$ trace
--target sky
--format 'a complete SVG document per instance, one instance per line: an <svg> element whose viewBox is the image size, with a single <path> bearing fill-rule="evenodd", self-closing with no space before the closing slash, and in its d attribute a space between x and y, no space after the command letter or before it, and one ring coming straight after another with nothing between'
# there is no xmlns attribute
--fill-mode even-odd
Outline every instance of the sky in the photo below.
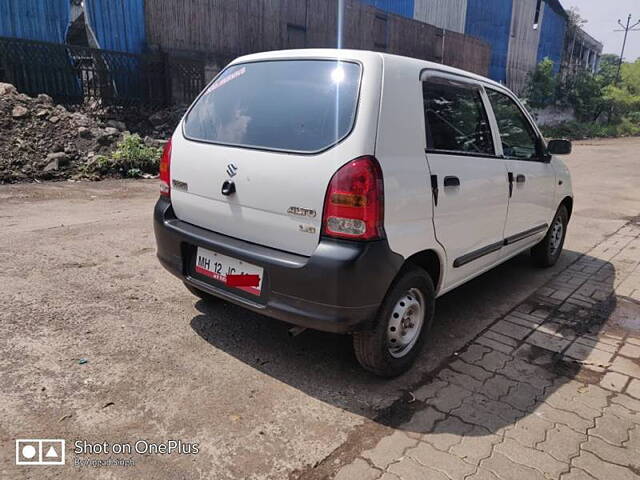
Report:
<svg viewBox="0 0 640 480"><path fill-rule="evenodd" d="M612 32L620 27L617 23L619 18L625 26L628 15L632 14L631 25L640 20L640 0L560 0L565 9L576 7L582 17L589 21L582 27L592 36L604 44L604 53L614 53L619 55L623 43L624 32ZM640 25L637 25L638 31L629 33L625 54L625 59L630 62L640 57Z"/></svg>

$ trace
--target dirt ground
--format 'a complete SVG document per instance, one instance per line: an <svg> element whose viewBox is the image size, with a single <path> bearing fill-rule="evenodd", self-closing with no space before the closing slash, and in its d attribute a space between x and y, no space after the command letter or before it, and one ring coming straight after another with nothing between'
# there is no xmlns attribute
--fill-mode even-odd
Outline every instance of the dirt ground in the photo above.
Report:
<svg viewBox="0 0 640 480"><path fill-rule="evenodd" d="M640 214L640 138L577 143L567 160L573 175L576 207L560 264L549 270L535 270L524 254L437 300L437 320L425 350L412 372L391 381L380 380L359 369L348 337L308 331L292 339L285 325L226 303L206 304L189 294L180 282L162 269L156 259L151 213L158 189L156 181L106 181L98 183L58 183L0 186L0 477L14 479L184 479L305 478L333 452L360 441L354 431L366 436L367 428L394 422L388 407L420 386L435 368L496 319L513 308L577 258ZM15 466L15 439L66 439L66 466ZM75 442L133 444L141 440L158 445L173 440L198 444L198 453L144 454L98 454L74 453ZM86 466L74 462L107 458L133 460L134 465Z"/></svg>

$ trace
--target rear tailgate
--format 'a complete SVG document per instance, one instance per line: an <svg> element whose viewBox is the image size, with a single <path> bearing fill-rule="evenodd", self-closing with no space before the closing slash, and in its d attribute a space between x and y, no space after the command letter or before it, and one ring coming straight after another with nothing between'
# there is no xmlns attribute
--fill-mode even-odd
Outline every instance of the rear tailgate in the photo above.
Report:
<svg viewBox="0 0 640 480"><path fill-rule="evenodd" d="M217 232L254 243L304 255L311 255L318 242L324 197L327 185L333 172L327 166L325 155L303 157L205 144L188 141L180 135L175 135L173 143L171 174L173 179L187 184L187 191L172 187L172 202L176 216L186 222ZM237 192L229 197L221 193L223 181L232 178ZM308 210L308 215L302 216L288 213L290 206ZM230 177L226 170L231 163L237 168L234 176Z"/></svg>
<svg viewBox="0 0 640 480"><path fill-rule="evenodd" d="M329 181L338 167L359 155L373 152L374 135L364 133L374 131L368 119L358 135L355 119L359 106L363 67L356 62L310 59L281 60L241 63L230 66L208 87L189 112L174 136L171 164L172 202L177 217L184 221L220 233L251 242L306 256L312 255L319 241L324 198ZM223 196L222 187L226 180L234 183L235 193Z"/></svg>

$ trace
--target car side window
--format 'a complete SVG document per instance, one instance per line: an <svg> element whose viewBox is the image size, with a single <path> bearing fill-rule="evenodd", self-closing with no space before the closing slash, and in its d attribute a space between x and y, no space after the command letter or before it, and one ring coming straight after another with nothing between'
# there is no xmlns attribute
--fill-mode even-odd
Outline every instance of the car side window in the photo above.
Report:
<svg viewBox="0 0 640 480"><path fill-rule="evenodd" d="M483 104L480 89L473 86L441 79L431 79L423 83L423 93L424 109L428 140L427 144L429 149L439 151L457 153L488 155L494 155L495 153L488 117Z"/></svg>
<svg viewBox="0 0 640 480"><path fill-rule="evenodd" d="M537 159L539 155L538 148L538 138L529 122L519 107L509 96L494 90L486 89L489 100L494 112L499 130L504 156L511 159L528 160L533 160Z"/></svg>

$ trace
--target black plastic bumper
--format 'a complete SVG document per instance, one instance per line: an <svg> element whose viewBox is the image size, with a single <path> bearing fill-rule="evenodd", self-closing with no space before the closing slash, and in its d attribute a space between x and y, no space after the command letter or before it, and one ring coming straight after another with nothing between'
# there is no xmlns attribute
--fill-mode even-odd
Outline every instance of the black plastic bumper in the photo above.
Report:
<svg viewBox="0 0 640 480"><path fill-rule="evenodd" d="M168 271L197 288L262 314L293 324L319 330L342 333L358 330L374 317L389 286L402 265L404 258L390 250L386 240L367 242L353 242L322 238L311 257L297 255L258 245L212 232L177 219L169 202L161 197L156 204L154 214L154 226L159 260ZM254 264L264 269L261 296L256 296L201 276L194 271L195 251L198 246Z"/></svg>

